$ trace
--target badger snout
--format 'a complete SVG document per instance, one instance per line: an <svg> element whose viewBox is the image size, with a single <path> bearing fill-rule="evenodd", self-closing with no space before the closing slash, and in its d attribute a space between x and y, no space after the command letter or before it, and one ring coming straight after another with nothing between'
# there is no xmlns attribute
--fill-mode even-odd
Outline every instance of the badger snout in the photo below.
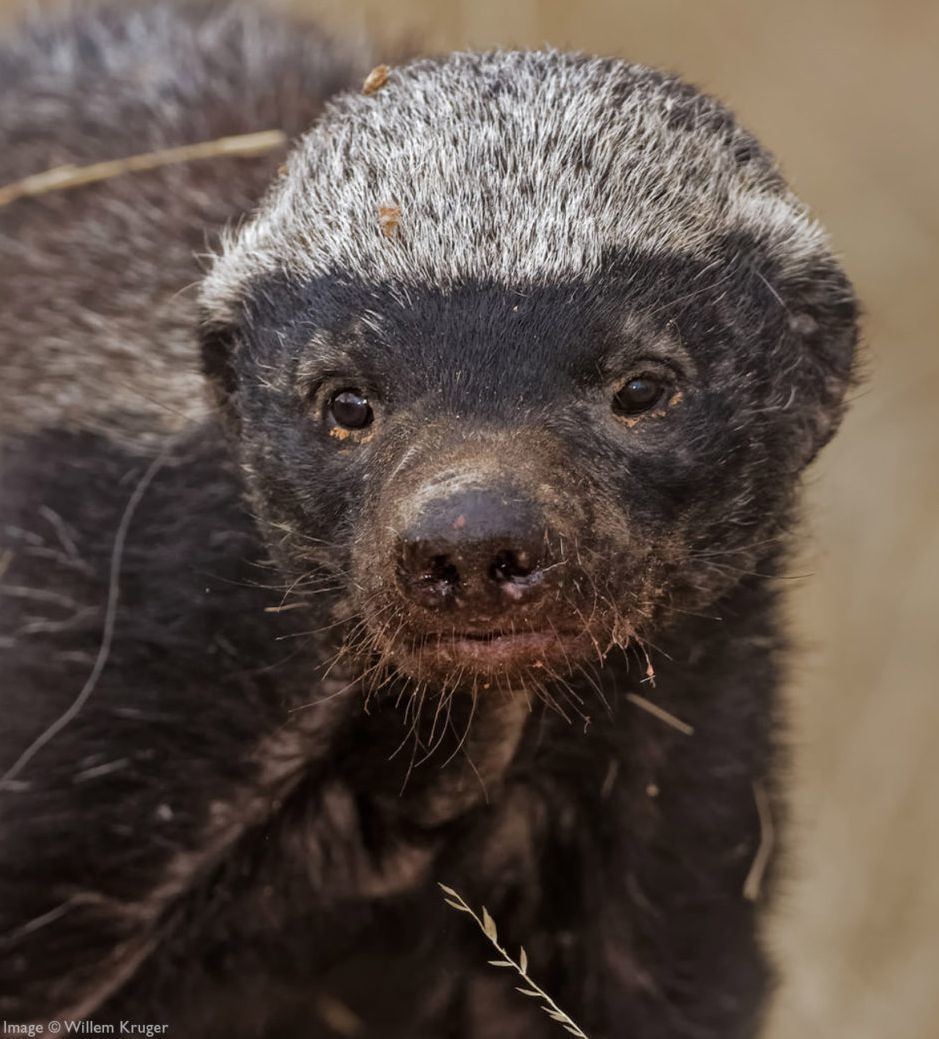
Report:
<svg viewBox="0 0 939 1039"><path fill-rule="evenodd" d="M544 596L556 579L557 568L551 566L550 547L553 540L547 521L537 504L517 489L492 487L419 495L424 503L398 536L396 550L398 583L405 598L427 610L447 614L454 624L478 625L514 619Z"/></svg>
<svg viewBox="0 0 939 1039"><path fill-rule="evenodd" d="M399 670L419 678L472 679L472 675L523 675L532 668L563 670L596 651L597 639L589 630L588 618L599 616L595 601L588 593L597 583L582 571L577 544L588 524L581 508L571 506L564 473L531 450L500 441L481 450L478 444L438 453L422 452L418 464L408 474L393 473L381 489L384 508L376 512L380 548L373 554L359 553L359 565L378 569L364 575L366 593L370 576L381 576L372 586L380 597L383 623L376 633L381 650Z"/></svg>

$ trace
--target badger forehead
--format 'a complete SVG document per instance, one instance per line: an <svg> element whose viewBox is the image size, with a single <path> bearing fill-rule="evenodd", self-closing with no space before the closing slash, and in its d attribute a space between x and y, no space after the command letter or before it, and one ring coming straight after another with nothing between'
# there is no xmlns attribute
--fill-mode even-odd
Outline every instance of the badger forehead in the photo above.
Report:
<svg viewBox="0 0 939 1039"><path fill-rule="evenodd" d="M797 275L828 248L823 232L784 183L773 159L721 104L674 77L622 61L545 51L454 54L444 60L423 60L393 71L376 94L337 96L292 153L285 172L248 223L227 235L202 289L207 313L229 316L255 280L278 274L301 279L342 271L369 282L434 285L444 288L478 277L515 286L596 274L611 253L679 254L707 260L733 237L748 235L762 243L782 275Z"/></svg>

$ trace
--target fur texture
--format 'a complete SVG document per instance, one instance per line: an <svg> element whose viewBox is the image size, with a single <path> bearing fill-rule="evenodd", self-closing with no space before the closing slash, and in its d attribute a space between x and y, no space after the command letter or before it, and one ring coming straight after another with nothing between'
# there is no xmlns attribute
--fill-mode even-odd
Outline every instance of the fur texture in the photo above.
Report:
<svg viewBox="0 0 939 1039"><path fill-rule="evenodd" d="M552 52L499 54L457 54L443 61L421 61L391 72L387 82L374 96L346 95L330 103L324 116L292 154L286 175L269 196L261 213L231 240L203 292L210 305L236 299L243 280L281 271L300 278L346 269L369 281L450 286L483 274L513 287L602 274L610 250L691 255L705 262L720 256L728 236L755 236L783 267L783 277L803 277L828 252L823 234L784 185L774 162L721 105L676 79L637 65ZM379 227L381 207L401 208L393 249Z"/></svg>
<svg viewBox="0 0 939 1039"><path fill-rule="evenodd" d="M220 160L175 165L71 193L53 193L35 201L23 201L0 212L0 270L7 323L0 352L0 376L6 388L0 430L37 429L64 421L77 428L102 430L125 442L158 443L162 434L179 430L208 413L192 331L197 320L195 290L211 235L252 208L284 155ZM190 4L182 17L179 4L126 4L105 6L75 3L71 20L25 26L0 52L0 88L9 102L0 107L0 180L4 183L59 165L92 163L239 133L278 128L292 136L304 130L319 112L324 97L360 79L370 62L365 46L335 45L319 34L303 33L250 5Z"/></svg>
<svg viewBox="0 0 939 1039"><path fill-rule="evenodd" d="M397 70L374 96L343 95L303 139L255 215L226 236L196 307L185 294L200 239L250 206L272 162L228 160L148 174L12 206L4 218L4 272L35 305L6 304L2 521L8 548L0 593L6 656L0 744L0 1013L8 1020L160 1021L187 1036L549 1037L558 1027L487 964L487 945L441 902L438 881L491 908L506 941L526 944L532 972L593 1039L742 1039L756 1035L770 971L757 942L757 906L742 895L761 838L754 788L768 791L780 821L777 682L782 648L775 592L802 471L838 425L856 337L854 296L817 227L786 189L772 161L724 108L677 80L624 63L551 53L458 55ZM121 155L153 146L313 119L324 94L362 75L356 59L240 9L155 7L125 15L109 8L45 30L6 51L0 73L29 115L4 128L28 163L93 154L97 139ZM539 560L473 599L473 562L491 543L471 529L478 520L517 540L521 515L537 529ZM410 547L444 536L460 582L445 608L418 597L403 574ZM347 429L331 418L336 393L352 388L369 403L371 424ZM631 417L615 408L621 392L636 377L663 387L653 406ZM217 418L204 414L191 365L197 334ZM637 708L636 693L694 731ZM95 104L74 92L105 77Z"/></svg>

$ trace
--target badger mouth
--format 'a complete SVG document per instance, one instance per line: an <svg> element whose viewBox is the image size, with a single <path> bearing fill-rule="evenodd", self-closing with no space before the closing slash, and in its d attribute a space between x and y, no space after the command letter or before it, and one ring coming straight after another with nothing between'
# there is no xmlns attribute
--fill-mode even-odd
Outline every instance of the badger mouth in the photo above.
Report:
<svg viewBox="0 0 939 1039"><path fill-rule="evenodd" d="M590 653L596 653L596 644L588 631L550 627L519 630L502 629L461 631L457 630L427 632L413 644L396 647L393 655L402 670L419 673L434 671L452 673L456 671L488 674L495 673L520 674L531 669L568 670Z"/></svg>

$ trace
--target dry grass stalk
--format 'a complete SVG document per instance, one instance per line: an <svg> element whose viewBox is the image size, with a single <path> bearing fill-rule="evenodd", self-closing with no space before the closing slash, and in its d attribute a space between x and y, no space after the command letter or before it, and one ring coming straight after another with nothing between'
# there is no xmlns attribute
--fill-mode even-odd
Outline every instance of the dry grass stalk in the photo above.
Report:
<svg viewBox="0 0 939 1039"><path fill-rule="evenodd" d="M365 1030L365 1025L358 1015L343 1002L330 994L323 992L316 996L316 1010L319 1018L335 1034L352 1039L363 1034Z"/></svg>
<svg viewBox="0 0 939 1039"><path fill-rule="evenodd" d="M62 165L0 187L0 207L22 198L38 196L106 180L129 173L152 170L168 165L216 157L253 157L284 147L288 144L286 136L281 130L269 130L260 132L226 137L139 154L84 166Z"/></svg>
<svg viewBox="0 0 939 1039"><path fill-rule="evenodd" d="M775 842L775 830L770 801L763 782L756 781L753 785L753 792L759 818L761 832L760 843L743 886L743 896L753 902L759 897L764 876L772 854Z"/></svg>
<svg viewBox="0 0 939 1039"><path fill-rule="evenodd" d="M541 1000L543 1011L569 1033L581 1039L589 1039L583 1031L528 974L528 958L525 949L521 946L518 959L514 959L500 943L496 924L486 908L482 906L482 916L478 915L465 901L457 891L443 884L437 884L446 895L445 902L454 909L469 915L500 955L500 959L487 961L494 967L514 969L524 982L526 987L516 986L516 990L523 995Z"/></svg>
<svg viewBox="0 0 939 1039"><path fill-rule="evenodd" d="M0 792L8 787L37 753L74 720L82 710L94 691L110 655L117 618L120 595L120 579L127 537L133 517L152 480L167 461L172 445L171 441L151 462L140 478L129 498L117 528L111 552L107 596L102 634L97 654L89 676L70 706L34 739L0 777Z"/></svg>
<svg viewBox="0 0 939 1039"><path fill-rule="evenodd" d="M637 693L627 693L626 698L632 703L656 717L673 728L687 736L692 736L695 730L691 725L683 721L663 708Z"/></svg>

